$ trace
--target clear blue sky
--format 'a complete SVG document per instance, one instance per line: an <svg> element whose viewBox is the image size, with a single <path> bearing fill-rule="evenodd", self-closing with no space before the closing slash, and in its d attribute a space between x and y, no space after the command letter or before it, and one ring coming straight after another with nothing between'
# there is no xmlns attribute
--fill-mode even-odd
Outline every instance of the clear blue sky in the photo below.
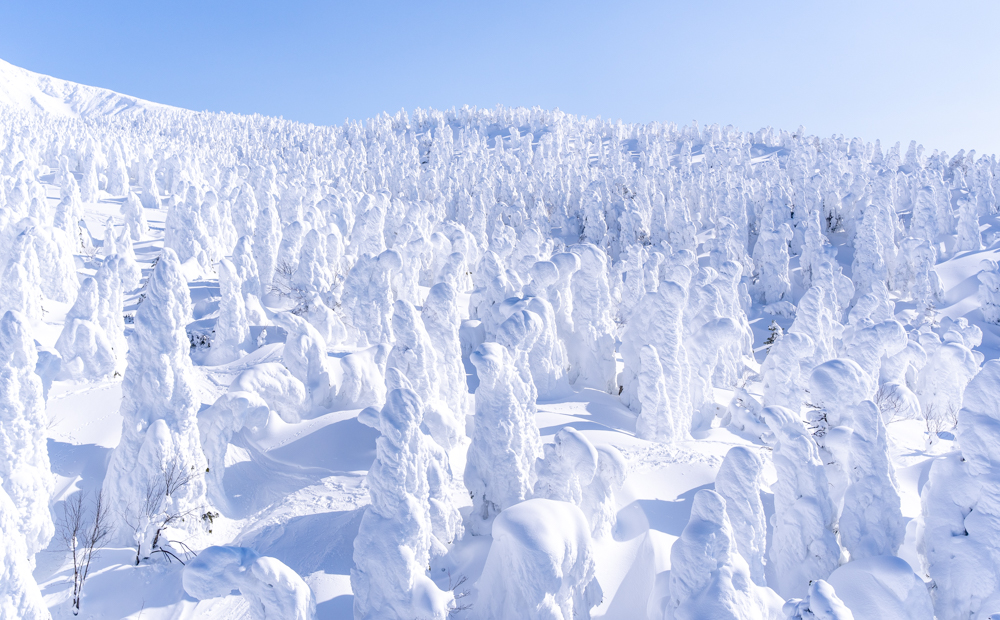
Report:
<svg viewBox="0 0 1000 620"><path fill-rule="evenodd" d="M917 140L929 148L1000 153L1000 3L994 0L779 2L722 1L492 2L285 1L0 0L0 58L34 71L191 109L266 114L320 124L335 124L404 108L502 104L559 108L568 112L627 121L720 122L752 131L767 125L825 135L838 133L886 142Z"/></svg>

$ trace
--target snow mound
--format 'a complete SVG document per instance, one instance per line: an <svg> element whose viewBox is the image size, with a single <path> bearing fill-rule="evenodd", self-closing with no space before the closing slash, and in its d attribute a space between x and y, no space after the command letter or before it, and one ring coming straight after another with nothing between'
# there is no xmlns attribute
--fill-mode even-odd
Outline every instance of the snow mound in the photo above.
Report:
<svg viewBox="0 0 1000 620"><path fill-rule="evenodd" d="M316 612L316 602L308 585L293 571L277 559L258 555L250 549L242 547L216 546L207 548L185 566L182 577L183 586L186 593L196 599L201 600L229 595L234 590L239 590L249 604L251 617L257 620L280 618L284 620L313 620Z"/></svg>

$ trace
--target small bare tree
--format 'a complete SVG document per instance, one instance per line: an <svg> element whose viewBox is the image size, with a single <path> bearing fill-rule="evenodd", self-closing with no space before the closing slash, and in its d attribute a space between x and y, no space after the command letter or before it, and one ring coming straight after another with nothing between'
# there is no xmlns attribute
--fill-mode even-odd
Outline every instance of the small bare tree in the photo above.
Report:
<svg viewBox="0 0 1000 620"><path fill-rule="evenodd" d="M140 564L143 559L147 559L155 553L161 553L170 560L176 559L184 565L184 562L171 547L171 542L166 537L164 533L167 528L195 512L194 510L182 512L165 509L166 500L177 493L194 479L195 474L184 470L177 462L172 460L169 464L164 464L161 474L156 480L147 481L142 499L139 506L129 505L122 512L122 520L132 530L136 548L135 565Z"/></svg>
<svg viewBox="0 0 1000 620"><path fill-rule="evenodd" d="M889 387L885 384L881 384L874 397L874 401L882 415L886 425L892 422L903 412L904 404L897 391Z"/></svg>
<svg viewBox="0 0 1000 620"><path fill-rule="evenodd" d="M85 508L84 495L81 491L64 502L64 516L61 531L62 539L72 557L73 567L73 583L72 610L74 615L79 615L83 587L88 576L92 561L97 557L98 553L107 543L111 534L111 522L103 491L97 494L92 514Z"/></svg>

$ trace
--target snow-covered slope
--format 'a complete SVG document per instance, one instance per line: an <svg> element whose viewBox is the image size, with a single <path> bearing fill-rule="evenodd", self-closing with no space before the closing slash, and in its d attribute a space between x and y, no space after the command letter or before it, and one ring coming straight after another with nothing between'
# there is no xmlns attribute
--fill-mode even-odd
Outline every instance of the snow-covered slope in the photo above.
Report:
<svg viewBox="0 0 1000 620"><path fill-rule="evenodd" d="M54 115L74 117L96 117L131 113L152 108L164 109L170 107L96 87L83 85L43 75L20 68L0 59L0 104L26 111L39 111Z"/></svg>
<svg viewBox="0 0 1000 620"><path fill-rule="evenodd" d="M56 617L111 618L719 618L977 618L1000 612L1000 533L995 518L1000 389L1000 167L994 157L939 153L766 128L752 133L721 126L625 125L535 109L417 110L334 127L315 127L268 117L186 112L0 65L0 555L0 616ZM67 545L74 513L92 525L99 498L106 510L94 559L81 593Z"/></svg>

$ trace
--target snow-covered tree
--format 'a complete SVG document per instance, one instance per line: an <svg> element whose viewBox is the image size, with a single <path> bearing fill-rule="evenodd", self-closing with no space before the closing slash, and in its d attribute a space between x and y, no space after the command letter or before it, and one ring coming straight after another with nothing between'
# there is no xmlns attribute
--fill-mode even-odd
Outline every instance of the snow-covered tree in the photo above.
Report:
<svg viewBox="0 0 1000 620"><path fill-rule="evenodd" d="M88 277L83 281L74 304L66 316L63 329L55 346L62 359L62 372L66 377L74 379L93 380L102 378L111 374L116 369L116 357L111 343L98 318L99 308L98 285L95 279Z"/></svg>
<svg viewBox="0 0 1000 620"><path fill-rule="evenodd" d="M159 480L165 471L175 471L190 479L167 498L168 510L180 514L198 514L184 522L191 531L200 526L200 512L206 509L204 472L205 466L197 424L198 401L195 392L189 341L186 331L192 312L188 286L180 270L180 263L174 251L165 247L148 281L146 298L136 312L135 325L122 384L122 401L119 409L123 419L122 438L112 454L104 487L111 505L121 507L122 511L138 507L148 488ZM118 514L117 529L119 536L125 535L128 527Z"/></svg>
<svg viewBox="0 0 1000 620"><path fill-rule="evenodd" d="M607 256L601 249L592 244L572 246L573 251L580 256L580 269L573 274L571 288L573 301L572 316L574 336L568 343L570 367L569 379L572 384L582 387L590 387L610 393L616 392L616 369L614 359L614 329L611 317L611 302L608 279Z"/></svg>
<svg viewBox="0 0 1000 620"><path fill-rule="evenodd" d="M0 539L0 617L30 620L49 620L51 616L46 606L38 586L32 574L32 566L29 562L29 555L23 534L20 527L19 511L3 487L4 480L0 479L0 531L3 535Z"/></svg>
<svg viewBox="0 0 1000 620"><path fill-rule="evenodd" d="M418 396L411 390L397 389L390 392L379 416L379 429L381 433L376 445L376 459L367 476L371 503L365 511L354 545L354 567L351 571L351 583L354 594L354 614L356 618L371 619L380 618L404 620L419 618L445 620L453 600L453 593L439 589L426 573L430 557L432 532L428 475L430 438L421 432L422 410Z"/></svg>
<svg viewBox="0 0 1000 620"><path fill-rule="evenodd" d="M757 586L751 579L747 563L738 552L732 528L726 511L726 500L714 491L702 489L695 494L688 523L670 550L671 567L665 617L670 619L772 617L781 601L768 589Z"/></svg>
<svg viewBox="0 0 1000 620"><path fill-rule="evenodd" d="M738 551L747 562L751 579L759 586L767 585L764 575L764 562L766 546L766 523L763 504L760 497L762 469L761 458L748 447L736 446L727 453L716 477L715 489L726 502L726 512L733 530L733 534Z"/></svg>
<svg viewBox="0 0 1000 620"><path fill-rule="evenodd" d="M49 502L54 486L46 443L46 430L48 423L44 408L42 381L35 371L38 356L25 317L17 313L8 311L0 319L0 484L16 509L16 513L8 518L16 518L16 529L10 536L20 536L27 551L26 561L33 567L35 554L45 548L53 536L54 528ZM3 537L7 537L6 523Z"/></svg>
<svg viewBox="0 0 1000 620"><path fill-rule="evenodd" d="M504 509L492 524L492 541L478 585L479 595L476 604L476 614L485 620L498 620L514 617L536 620L549 619L556 620L589 619L591 609L601 601L603 594L595 576L595 559L589 524L580 509L570 503L537 498Z"/></svg>
<svg viewBox="0 0 1000 620"><path fill-rule="evenodd" d="M533 496L568 502L580 506L583 500L584 490L593 480L597 472L599 454L596 449L584 435L571 427L564 427L557 432L552 443L543 445L543 456L536 461L535 466L536 479Z"/></svg>
<svg viewBox="0 0 1000 620"><path fill-rule="evenodd" d="M222 259L218 264L219 283L221 298L219 306L219 317L216 324L211 353L213 363L219 364L233 361L244 355L249 345L250 333L246 307L242 293L242 284L236 267L227 259Z"/></svg>
<svg viewBox="0 0 1000 620"><path fill-rule="evenodd" d="M816 443L804 425L793 412L784 408L771 406L763 410L764 419L776 438L772 456L778 479L772 486L775 505L773 538L768 557L773 565L777 583L771 585L782 597L804 596L810 581L826 578L839 565L840 548L834 531L837 513L829 495L827 478Z"/></svg>
<svg viewBox="0 0 1000 620"><path fill-rule="evenodd" d="M496 343L485 343L472 353L471 360L477 371L480 383L475 393L475 423L464 476L465 484L473 499L473 511L469 518L470 530L474 535L488 534L494 518L503 510L524 500L534 487L533 470L535 459L542 453L535 417L535 404L530 395L530 387L521 378L506 348Z"/></svg>
<svg viewBox="0 0 1000 620"><path fill-rule="evenodd" d="M183 568L182 581L184 591L194 599L199 600L228 596L237 589L248 604L250 617L256 620L278 617L290 620L314 620L316 611L316 602L312 591L303 579L285 564L273 557L259 556L252 550L244 547L212 546L203 550Z"/></svg>

